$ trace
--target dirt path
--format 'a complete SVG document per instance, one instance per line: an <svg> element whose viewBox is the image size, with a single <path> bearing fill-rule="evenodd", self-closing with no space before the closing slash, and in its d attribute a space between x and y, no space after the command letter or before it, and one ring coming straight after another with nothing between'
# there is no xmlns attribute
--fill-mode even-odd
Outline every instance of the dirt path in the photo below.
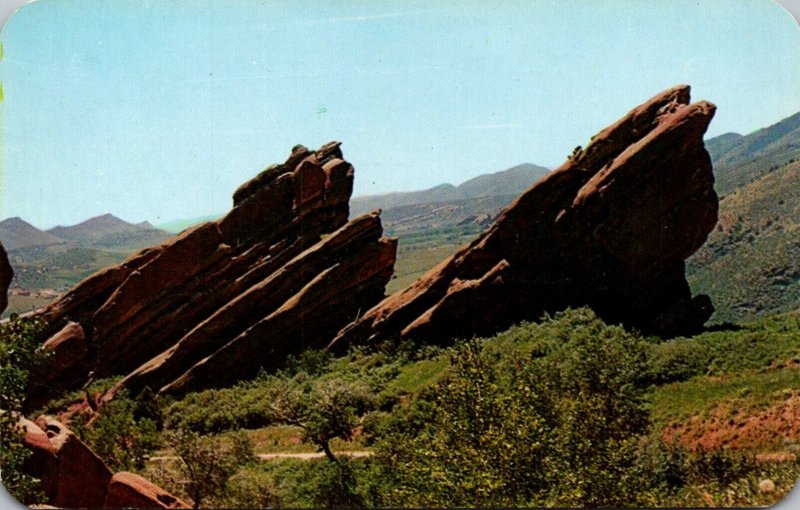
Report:
<svg viewBox="0 0 800 510"><path fill-rule="evenodd" d="M268 460L288 458L307 460L319 458L322 458L326 455L322 452L313 452L309 453L279 453L257 454L257 457L263 460ZM340 452L333 452L336 456L359 457L368 457L373 455L373 452L369 451L344 451Z"/></svg>
<svg viewBox="0 0 800 510"><path fill-rule="evenodd" d="M277 453L255 454L260 460L290 459L310 460L324 457L325 456L323 452L309 452L307 453ZM368 457L374 454L370 451L363 450L359 451L348 451L334 452L336 456L359 457ZM156 456L149 458L150 462L161 462L173 460L177 460L179 458L175 456Z"/></svg>

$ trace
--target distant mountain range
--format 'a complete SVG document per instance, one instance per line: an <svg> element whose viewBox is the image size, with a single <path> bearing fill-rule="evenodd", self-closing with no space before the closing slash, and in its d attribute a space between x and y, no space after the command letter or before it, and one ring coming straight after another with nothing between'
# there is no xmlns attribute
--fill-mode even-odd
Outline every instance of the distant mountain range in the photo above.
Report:
<svg viewBox="0 0 800 510"><path fill-rule="evenodd" d="M383 194L353 197L350 202L350 217L355 217L378 208L386 210L402 206L460 201L473 198L517 195L529 187L549 171L548 168L526 163L499 172L481 175L464 182L457 186L447 183L425 190L406 192L395 192Z"/></svg>
<svg viewBox="0 0 800 510"><path fill-rule="evenodd" d="M132 224L107 213L72 226L59 226L44 231L17 217L0 221L0 240L6 248L15 273L10 300L10 309L5 313L16 312L21 313L45 304L58 294L98 270L120 262L132 253L142 248L160 243L171 237L170 233L156 228L146 222Z"/></svg>
<svg viewBox="0 0 800 510"><path fill-rule="evenodd" d="M0 222L0 241L8 251L40 246L46 246L62 244L66 243L66 240L39 229L18 217L13 217Z"/></svg>
<svg viewBox="0 0 800 510"><path fill-rule="evenodd" d="M513 199L547 173L548 169L534 164L526 163L498 172L480 175L457 185L446 183L423 190L352 197L350 201L350 219L379 208L383 210L382 221L387 234L394 235L462 224L482 225L510 203ZM211 221L221 218L221 214L171 221L157 226L162 229L174 233L206 221Z"/></svg>
<svg viewBox="0 0 800 510"><path fill-rule="evenodd" d="M16 217L0 221L0 240L8 251L57 245L77 245L84 247L114 250L131 250L159 243L171 237L170 233L156 228L148 222L133 224L124 221L110 214L105 214L71 226L59 226L46 230L41 230L20 218Z"/></svg>
<svg viewBox="0 0 800 510"><path fill-rule="evenodd" d="M190 227L210 221L215 221L224 216L224 213L217 213L219 214L214 214L190 218L184 219L180 219L158 224L156 228L172 233L178 233Z"/></svg>
<svg viewBox="0 0 800 510"><path fill-rule="evenodd" d="M720 195L725 195L737 188L748 184L794 160L800 160L800 112L799 112L773 125L744 136L736 133L728 133L706 141L706 145L714 163L717 190Z"/></svg>

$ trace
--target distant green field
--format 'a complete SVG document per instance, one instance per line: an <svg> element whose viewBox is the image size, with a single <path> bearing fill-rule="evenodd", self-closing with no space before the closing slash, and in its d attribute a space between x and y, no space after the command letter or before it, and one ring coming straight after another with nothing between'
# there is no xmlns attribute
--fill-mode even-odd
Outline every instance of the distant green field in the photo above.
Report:
<svg viewBox="0 0 800 510"><path fill-rule="evenodd" d="M187 219L180 219L156 225L157 228L173 233L178 233L190 227L209 221L214 221L222 217L224 214L213 214Z"/></svg>
<svg viewBox="0 0 800 510"><path fill-rule="evenodd" d="M58 289L63 286L71 287L93 273L103 268L120 263L130 254L130 250L126 251L109 251L91 248L73 247L65 250L55 249L51 252L43 252L37 255L26 255L25 258L12 255L11 261L15 274L15 284L29 290L44 289Z"/></svg>
<svg viewBox="0 0 800 510"><path fill-rule="evenodd" d="M418 248L409 246L401 246L398 251L397 260L395 264L395 273L392 279L387 286L386 290L387 294L392 294L407 287L432 268L442 261L449 257L459 249L461 245L453 244L446 244L446 245L430 247L422 247Z"/></svg>
<svg viewBox="0 0 800 510"><path fill-rule="evenodd" d="M480 229L473 225L463 227L450 227L405 233L399 236L399 243L393 279L388 283L386 291L389 295L405 288L422 276L432 268L452 255L479 234ZM387 234L391 236L391 232Z"/></svg>
<svg viewBox="0 0 800 510"><path fill-rule="evenodd" d="M44 306L53 301L52 299L46 299L33 296L27 296L9 295L8 308L5 310L0 318L5 318L13 314L22 314Z"/></svg>

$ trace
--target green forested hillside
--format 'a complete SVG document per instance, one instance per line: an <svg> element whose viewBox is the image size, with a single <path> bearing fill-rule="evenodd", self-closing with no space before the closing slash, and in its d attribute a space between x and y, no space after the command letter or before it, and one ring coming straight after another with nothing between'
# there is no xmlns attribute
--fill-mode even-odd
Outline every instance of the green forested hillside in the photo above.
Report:
<svg viewBox="0 0 800 510"><path fill-rule="evenodd" d="M687 263L688 279L694 291L709 294L717 310L712 320L716 322L736 322L771 313L800 309L800 208L800 159L767 171L748 183L733 189L721 198L720 205L719 223L705 244Z"/></svg>

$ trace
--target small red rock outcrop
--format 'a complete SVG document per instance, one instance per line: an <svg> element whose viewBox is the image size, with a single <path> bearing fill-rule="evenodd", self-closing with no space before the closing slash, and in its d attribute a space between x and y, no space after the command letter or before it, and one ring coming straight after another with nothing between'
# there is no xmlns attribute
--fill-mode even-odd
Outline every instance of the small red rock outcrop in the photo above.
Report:
<svg viewBox="0 0 800 510"><path fill-rule="evenodd" d="M146 479L136 474L128 472L117 472L112 478L109 484L103 508L161 508L166 509L191 508L191 506L160 488Z"/></svg>
<svg viewBox="0 0 800 510"><path fill-rule="evenodd" d="M14 274L3 245L0 242L0 314L6 309L8 302L7 292Z"/></svg>
<svg viewBox="0 0 800 510"><path fill-rule="evenodd" d="M132 374L123 385L135 391L146 385L156 391L181 378L183 387L216 386L252 375L261 366L277 366L289 355L313 346L323 346L339 329L384 297L384 288L392 274L396 249L395 241L382 238L379 211L347 223L354 172L352 165L344 160L338 141L312 151L297 145L285 163L271 166L234 192L232 210L220 220L199 225L156 247L145 249L117 265L93 274L39 314L49 326L45 346L54 353L33 375L27 405L29 409L61 390L79 387L93 378ZM226 372L201 382L188 383L186 372L202 360L203 367L226 366ZM303 327L277 331L269 322L303 317Z"/></svg>
<svg viewBox="0 0 800 510"><path fill-rule="evenodd" d="M114 474L94 452L63 424L47 416L40 416L35 423L24 418L20 418L20 425L25 431L24 444L34 453L24 467L26 471L41 481L40 487L47 500L43 502L61 508L190 508L188 505L140 476L124 472Z"/></svg>
<svg viewBox="0 0 800 510"><path fill-rule="evenodd" d="M700 247L716 223L718 206L710 157L704 147L703 136L716 108L708 102L689 103L689 86L679 86L659 94L596 135L585 149L577 148L568 161L536 183L508 208L486 232L406 289L387 298L340 332L329 347L338 351L349 345L400 337L438 342L453 338L493 333L521 320L537 320L545 313L587 304L611 322L623 322L649 333L672 335L691 332L701 328L714 309L705 295L693 297L685 278L684 260Z"/></svg>
<svg viewBox="0 0 800 510"><path fill-rule="evenodd" d="M34 452L32 466L34 468L32 474L41 480L41 486L49 504L59 507L76 508L95 508L102 507L112 473L102 460L69 429L52 418L41 416L33 423L24 419L21 423L26 430L25 443Z"/></svg>

